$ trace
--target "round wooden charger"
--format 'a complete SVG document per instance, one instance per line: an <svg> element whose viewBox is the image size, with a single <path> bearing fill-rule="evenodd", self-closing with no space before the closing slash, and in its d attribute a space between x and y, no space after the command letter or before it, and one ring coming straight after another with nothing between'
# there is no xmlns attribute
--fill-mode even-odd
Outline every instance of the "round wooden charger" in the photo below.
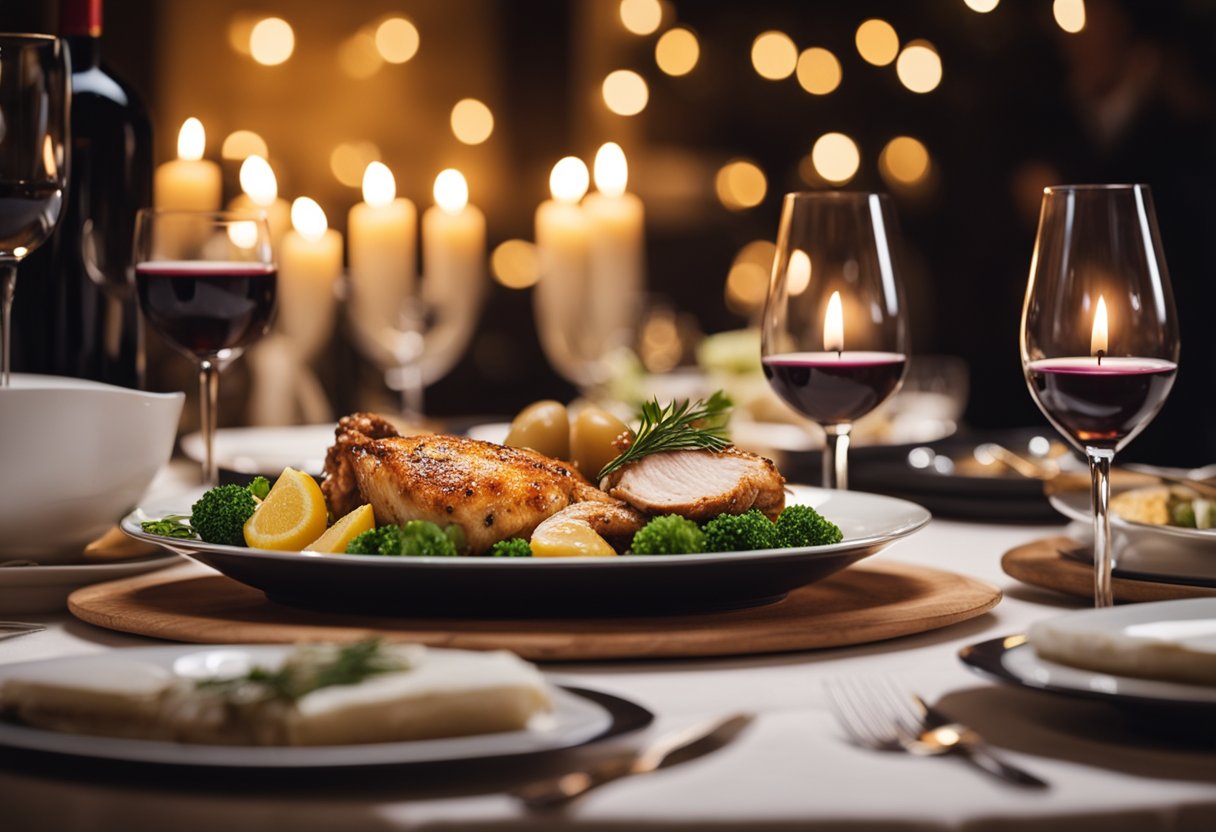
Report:
<svg viewBox="0 0 1216 832"><path fill-rule="evenodd" d="M1066 556L1064 552L1083 545L1068 537L1056 536L1031 542L1008 551L1002 558L1002 569L1010 576L1027 584L1092 600L1094 592L1094 574L1091 566ZM1117 602L1146 602L1198 597L1216 596L1216 588L1116 577L1112 579L1113 594Z"/></svg>
<svg viewBox="0 0 1216 832"><path fill-rule="evenodd" d="M764 606L709 614L642 618L556 619L418 619L316 612L275 604L261 592L220 575L161 574L88 587L69 596L69 610L81 620L109 629L176 641L200 643L285 643L309 640L346 641L374 636L441 647L473 649L509 649L530 660L544 661L721 656L781 652L861 644L935 629L973 618L993 608L1002 597L998 588L971 578L940 570L894 563L852 567L791 594L783 601Z"/></svg>

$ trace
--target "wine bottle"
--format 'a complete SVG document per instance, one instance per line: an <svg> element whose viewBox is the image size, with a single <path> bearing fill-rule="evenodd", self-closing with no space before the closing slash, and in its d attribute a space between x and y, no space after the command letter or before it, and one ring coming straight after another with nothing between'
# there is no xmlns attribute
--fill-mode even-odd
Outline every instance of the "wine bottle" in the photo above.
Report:
<svg viewBox="0 0 1216 832"><path fill-rule="evenodd" d="M135 214L151 202L152 152L151 126L144 106L130 86L110 72L101 62L102 0L61 0L59 29L70 50L72 92L69 191L63 217L51 240L22 264L18 280L19 292L14 308L14 370L87 378L130 387L143 387L145 365L142 330L134 287L131 254Z"/></svg>

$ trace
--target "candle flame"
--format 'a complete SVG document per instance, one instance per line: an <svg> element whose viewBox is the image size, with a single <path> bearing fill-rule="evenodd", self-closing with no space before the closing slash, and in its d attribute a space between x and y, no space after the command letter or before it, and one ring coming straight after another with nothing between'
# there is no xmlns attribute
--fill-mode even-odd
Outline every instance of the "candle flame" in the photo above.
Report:
<svg viewBox="0 0 1216 832"><path fill-rule="evenodd" d="M563 203L576 204L585 195L589 185L589 172L584 162L576 157L569 156L563 158L557 162L552 170L550 178L550 188L553 199Z"/></svg>
<svg viewBox="0 0 1216 832"><path fill-rule="evenodd" d="M380 161L373 161L366 166L364 173L362 187L364 201L371 206L383 207L392 203L396 196L396 186L395 179L390 169Z"/></svg>
<svg viewBox="0 0 1216 832"><path fill-rule="evenodd" d="M459 214L468 203L468 187L466 179L460 171L455 169L445 169L437 175L433 189L433 193L436 204L446 213L453 215Z"/></svg>
<svg viewBox="0 0 1216 832"><path fill-rule="evenodd" d="M243 192L256 204L263 207L268 207L273 204L278 195L277 180L273 171L266 159L259 155L254 154L247 157L242 164L239 174L239 181Z"/></svg>
<svg viewBox="0 0 1216 832"><path fill-rule="evenodd" d="M1091 355L1105 355L1108 350L1108 316L1104 297L1100 295L1095 312L1091 336Z"/></svg>
<svg viewBox="0 0 1216 832"><path fill-rule="evenodd" d="M291 212L292 227L302 236L311 241L320 240L326 233L328 226L326 215L323 210L315 200L307 197L299 197L292 203Z"/></svg>
<svg viewBox="0 0 1216 832"><path fill-rule="evenodd" d="M628 164L624 153L620 146L613 142L608 142L598 149L594 162L594 181L598 190L608 196L613 197L621 196L625 192L628 178Z"/></svg>
<svg viewBox="0 0 1216 832"><path fill-rule="evenodd" d="M842 304L839 291L834 291L830 298L824 320L824 333L823 340L824 350L830 352L841 352L844 348L843 315Z"/></svg>
<svg viewBox="0 0 1216 832"><path fill-rule="evenodd" d="M178 158L183 160L192 161L202 160L205 150L206 138L204 128L200 120L194 117L186 119L179 131L178 144Z"/></svg>

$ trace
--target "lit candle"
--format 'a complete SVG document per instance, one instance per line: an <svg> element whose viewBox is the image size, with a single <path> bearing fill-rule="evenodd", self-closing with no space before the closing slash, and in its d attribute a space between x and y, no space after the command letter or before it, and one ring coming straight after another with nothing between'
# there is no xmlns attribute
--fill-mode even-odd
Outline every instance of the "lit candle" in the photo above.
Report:
<svg viewBox="0 0 1216 832"><path fill-rule="evenodd" d="M394 327L406 298L413 292L416 275L416 209L411 200L396 196L396 185L391 169L379 162L371 162L365 170L363 181L363 202L352 207L348 219L349 249L349 267L352 293L351 302L353 311L363 325L374 331L380 327Z"/></svg>
<svg viewBox="0 0 1216 832"><path fill-rule="evenodd" d="M273 170L266 159L258 155L250 155L245 159L240 168L239 179L243 193L232 200L229 206L230 210L239 211L252 211L261 210L266 214L272 248L277 253L284 235L290 226L290 208L286 200L278 197L277 180Z"/></svg>
<svg viewBox="0 0 1216 832"><path fill-rule="evenodd" d="M1099 367L1108 350L1108 319L1106 305L1103 296L1099 295L1099 299L1095 310L1095 314L1091 332L1091 355L1097 357L1097 363Z"/></svg>
<svg viewBox="0 0 1216 832"><path fill-rule="evenodd" d="M838 359L843 356L844 340L843 308L839 291L834 291L830 298L825 315L823 341L825 352L835 352Z"/></svg>
<svg viewBox="0 0 1216 832"><path fill-rule="evenodd" d="M469 204L468 184L459 170L448 169L441 172L435 180L433 192L436 205L425 210L422 221L423 268L426 284L424 293L428 301L441 302L446 298L480 292L485 270L485 241L486 229L484 215L477 207Z"/></svg>
<svg viewBox="0 0 1216 832"><path fill-rule="evenodd" d="M294 343L302 356L311 355L329 336L335 302L335 287L342 271L342 238L338 231L329 228L323 209L313 199L302 197L295 200L290 209L292 226L284 235L279 256L278 325Z"/></svg>
<svg viewBox="0 0 1216 832"><path fill-rule="evenodd" d="M594 181L598 192L588 195L583 203L589 226L590 303L597 311L596 321L604 333L606 346L623 346L630 343L642 307L644 287L644 211L640 199L626 190L628 175L627 159L618 144L609 142L600 148L594 160Z"/></svg>
<svg viewBox="0 0 1216 832"><path fill-rule="evenodd" d="M589 175L586 165L576 157L565 157L556 163L550 175L551 198L538 206L535 216L535 238L537 250L539 279L534 292L540 338L552 347L545 350L552 356L570 354L575 343L586 340L585 323L590 318L585 300L588 275L589 230L587 216L579 204L589 185Z"/></svg>
<svg viewBox="0 0 1216 832"><path fill-rule="evenodd" d="M154 204L156 208L166 210L214 211L220 209L222 196L222 183L220 167L214 162L203 159L206 142L205 130L199 119L191 117L184 122L179 132L178 143L178 158L164 163L157 168L154 177Z"/></svg>

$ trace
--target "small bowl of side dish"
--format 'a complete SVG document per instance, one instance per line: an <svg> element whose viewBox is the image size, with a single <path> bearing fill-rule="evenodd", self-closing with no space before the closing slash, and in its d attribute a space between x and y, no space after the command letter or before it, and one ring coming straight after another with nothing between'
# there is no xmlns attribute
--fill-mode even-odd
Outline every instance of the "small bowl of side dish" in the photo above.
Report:
<svg viewBox="0 0 1216 832"><path fill-rule="evenodd" d="M0 533L6 559L30 559L40 564L62 563L81 559L83 547L123 517L138 501L171 454L184 399L183 393L150 393L83 380L50 376L14 374L12 387L0 389Z"/></svg>

